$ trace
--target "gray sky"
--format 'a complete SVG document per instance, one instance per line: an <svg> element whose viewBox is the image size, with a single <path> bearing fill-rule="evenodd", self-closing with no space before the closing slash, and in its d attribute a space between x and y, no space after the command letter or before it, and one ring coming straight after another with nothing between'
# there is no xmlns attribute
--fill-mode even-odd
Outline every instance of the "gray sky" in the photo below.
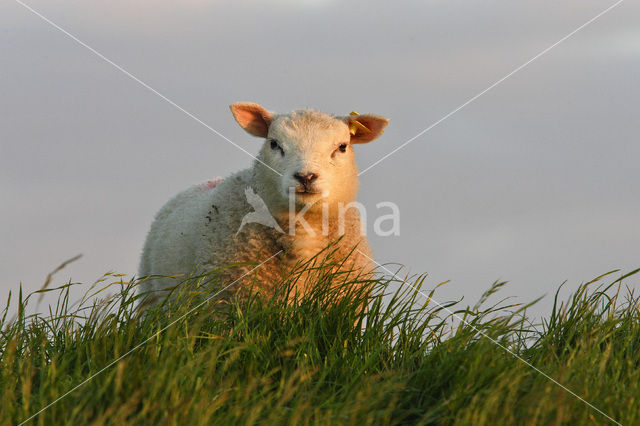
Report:
<svg viewBox="0 0 640 426"><path fill-rule="evenodd" d="M360 199L373 213L379 201L394 201L402 209L400 237L370 237L377 261L402 263L412 273L429 272L427 287L452 280L439 294L440 300L463 297L470 304L498 278L511 282L501 293L524 302L552 292L567 279L567 290L613 268L627 271L640 266L640 188L638 102L640 98L640 4L628 0L362 176ZM385 115L392 120L383 138L357 149L358 162L362 170L615 2L611 1L431 1L427 2L247 1L108 1L87 2L27 0L28 4L252 153L257 153L260 141L245 134L233 121L227 105L240 100L255 101L276 112L311 107L342 115L354 110ZM0 185L3 202L0 206L0 299L21 282L27 292L41 287L46 274L66 259L83 252L83 258L57 275L56 281L92 282L108 270L134 275L146 232L156 211L174 194L187 186L248 167L252 159L13 1L0 2ZM549 305L549 297L534 312L543 312Z"/></svg>

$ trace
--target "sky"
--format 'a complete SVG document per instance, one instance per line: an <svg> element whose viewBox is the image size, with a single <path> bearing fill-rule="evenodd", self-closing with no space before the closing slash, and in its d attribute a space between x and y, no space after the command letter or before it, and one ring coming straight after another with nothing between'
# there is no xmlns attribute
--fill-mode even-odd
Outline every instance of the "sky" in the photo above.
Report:
<svg viewBox="0 0 640 426"><path fill-rule="evenodd" d="M369 144L355 147L358 165L363 171L612 5L615 1L352 1L155 1L125 0L88 2L25 0L26 4L123 69L116 68L14 0L0 2L0 300L22 285L25 293L41 287L47 274L65 260L82 253L83 257L55 275L54 284L73 282L91 283L108 271L135 275L143 243L154 213L173 195L191 185L251 166L251 157L121 71L127 72L254 155L261 144L238 127L227 106L235 101L254 101L277 113L308 107L344 116L353 110L387 116L391 121L383 137ZM405 274L427 273L426 289L450 279L435 296L441 300L462 299L471 306L496 279L510 282L499 294L521 303L547 295L531 312L541 315L548 311L554 291L565 281L564 294L604 272L620 268L622 274L640 266L640 156L638 106L640 99L640 3L625 1L362 174L359 200L373 213L378 202L393 201L401 210L400 236L368 236L377 262L403 265Z"/></svg>

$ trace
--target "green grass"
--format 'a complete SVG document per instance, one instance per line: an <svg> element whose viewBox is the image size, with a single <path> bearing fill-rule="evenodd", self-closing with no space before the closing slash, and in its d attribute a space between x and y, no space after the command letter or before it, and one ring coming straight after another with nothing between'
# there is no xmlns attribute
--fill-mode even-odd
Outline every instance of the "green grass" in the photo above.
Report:
<svg viewBox="0 0 640 426"><path fill-rule="evenodd" d="M194 278L176 297L179 302L139 314L134 284L113 276L94 287L78 307L69 306L70 283L55 290L59 302L46 314L25 316L27 304L39 294L18 298L18 318L2 320L0 342L0 424L16 424L25 420L149 338L147 342L30 420L34 424L379 424L609 424L613 422L491 341L496 341L624 425L640 424L640 339L639 300L628 287L638 269L616 280L612 272L578 288L564 304L556 299L552 314L539 325L530 324L525 307L487 306L487 299L504 284L495 283L476 307L465 307L455 301L440 305L418 294L425 277L402 280L391 277L368 280L305 265L312 273L313 288L310 293L290 303L285 302L297 274L279 282L275 296L268 299L254 293L246 302L221 305L213 299L188 314L206 293L202 286L193 292L194 285L211 277ZM116 294L98 303L92 292L115 290ZM438 299L435 291L420 290L426 295ZM345 298L337 295L348 288Z"/></svg>

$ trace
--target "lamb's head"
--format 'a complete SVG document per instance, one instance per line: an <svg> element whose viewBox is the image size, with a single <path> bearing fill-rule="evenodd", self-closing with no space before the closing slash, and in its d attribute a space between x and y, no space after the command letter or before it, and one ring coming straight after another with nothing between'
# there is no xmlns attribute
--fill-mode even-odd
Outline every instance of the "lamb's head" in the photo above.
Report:
<svg viewBox="0 0 640 426"><path fill-rule="evenodd" d="M298 206L313 204L317 209L322 204L336 205L354 201L358 186L358 172L352 147L353 144L367 143L377 138L384 130L388 122L386 118L374 115L352 115L345 117L338 117L311 110L299 110L286 114L275 114L254 103L241 102L229 106L236 120L248 133L265 139L256 168L262 191L269 199L265 200L271 209L288 208L290 195L294 197Z"/></svg>

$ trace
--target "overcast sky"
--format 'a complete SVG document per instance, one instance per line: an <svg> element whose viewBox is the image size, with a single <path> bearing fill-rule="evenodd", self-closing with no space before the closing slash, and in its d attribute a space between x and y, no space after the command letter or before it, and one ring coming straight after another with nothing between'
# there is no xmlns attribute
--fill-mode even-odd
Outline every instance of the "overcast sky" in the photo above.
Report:
<svg viewBox="0 0 640 426"><path fill-rule="evenodd" d="M501 293L523 302L554 291L566 279L568 290L608 270L640 268L640 156L638 106L640 99L640 3L626 1L362 175L360 198L374 218L379 201L393 201L401 208L401 234L397 237L370 237L376 261L401 263L411 273L428 273L427 288L451 279L439 293L441 300L464 297L470 305L497 279L511 282ZM245 134L235 123L227 107L234 101L253 101L280 113L307 106L342 115L354 110L384 115L392 120L382 139L355 149L361 171L613 4L609 1L487 1L343 2L324 0L290 1L97 1L89 2L25 0L33 8L250 152L257 153L260 141ZM57 275L56 284L67 281L92 282L108 270L134 275L147 230L156 211L174 194L190 185L250 166L251 158L13 0L0 2L0 215L0 301L21 282L27 292L39 288L50 270L79 252L85 256ZM543 312L549 307L549 296L534 312Z"/></svg>

